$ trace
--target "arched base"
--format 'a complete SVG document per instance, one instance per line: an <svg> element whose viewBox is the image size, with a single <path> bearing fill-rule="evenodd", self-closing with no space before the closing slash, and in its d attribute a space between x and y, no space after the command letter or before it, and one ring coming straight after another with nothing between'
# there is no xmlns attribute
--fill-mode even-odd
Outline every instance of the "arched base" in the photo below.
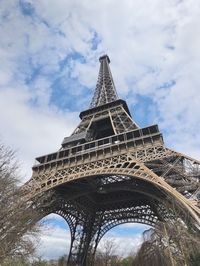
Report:
<svg viewBox="0 0 200 266"><path fill-rule="evenodd" d="M56 201L54 201L53 211L65 218L69 225L71 233L71 245L68 260L68 265L72 266L79 265L93 265L94 256L98 244L104 234L117 225L128 222L135 222L155 226L158 221L170 219L172 215L169 210L169 207L164 205L168 202L165 194L154 185L145 181L126 176L109 175L94 176L86 177L63 184L55 188Z"/></svg>

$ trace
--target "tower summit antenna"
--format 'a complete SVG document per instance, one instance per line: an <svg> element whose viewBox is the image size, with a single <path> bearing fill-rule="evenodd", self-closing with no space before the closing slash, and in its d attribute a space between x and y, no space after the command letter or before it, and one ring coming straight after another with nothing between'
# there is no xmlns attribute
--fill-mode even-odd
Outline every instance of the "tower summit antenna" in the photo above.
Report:
<svg viewBox="0 0 200 266"><path fill-rule="evenodd" d="M110 102L114 101L118 99L118 97L114 82L111 71L109 66L110 60L108 56L109 55L104 55L99 58L100 64L100 68L97 82L95 91L90 106L90 108L96 107Z"/></svg>

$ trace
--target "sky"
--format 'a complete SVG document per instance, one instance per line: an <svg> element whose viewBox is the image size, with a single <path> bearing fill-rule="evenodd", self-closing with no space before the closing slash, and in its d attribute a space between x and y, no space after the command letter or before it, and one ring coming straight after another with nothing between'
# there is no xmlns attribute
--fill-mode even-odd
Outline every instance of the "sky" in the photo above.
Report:
<svg viewBox="0 0 200 266"><path fill-rule="evenodd" d="M99 1L85 0L0 0L0 140L17 151L21 167L21 173L23 182L31 178L31 169L35 157L58 150L64 137L69 136L78 124L80 111L87 109L90 103L96 84L99 66L98 58L105 53L109 55L111 62L110 66L118 93L121 98L127 101L134 120L142 127L154 124L158 124L167 146L196 158L200 158L200 91L200 0L147 0L143 1L137 0L103 0ZM61 235L61 251L67 245L63 238L62 230L67 231L58 223L54 223L51 237L51 241L42 235L43 248L43 256L48 257L54 244L46 250L45 245L55 240L57 236ZM138 244L136 225L131 225L130 234L134 232ZM121 239L122 235L118 228L116 239ZM124 240L128 239L129 235L124 235Z"/></svg>

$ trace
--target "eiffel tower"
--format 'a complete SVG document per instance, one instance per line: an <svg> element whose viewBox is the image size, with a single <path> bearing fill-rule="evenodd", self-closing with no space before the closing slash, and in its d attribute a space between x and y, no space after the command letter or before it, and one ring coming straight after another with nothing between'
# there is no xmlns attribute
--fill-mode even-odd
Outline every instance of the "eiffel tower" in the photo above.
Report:
<svg viewBox="0 0 200 266"><path fill-rule="evenodd" d="M100 68L96 88L89 109L80 113L80 123L74 131L71 136L64 138L60 149L56 152L42 156L36 158L37 164L33 166L33 173L31 178L25 186L27 190L27 198L33 198L40 194L51 190L56 200L49 204L48 209L45 214L56 213L63 217L69 225L71 236L71 245L67 264L71 266L80 265L93 265L94 255L99 242L104 235L112 228L120 224L129 222L146 224L154 227L158 221L167 221L171 216L171 209L176 208L181 219L195 226L200 226L200 162L168 148L164 144L162 135L157 125L140 128L132 118L126 102L118 98L111 72L109 65L110 61L109 56L105 55L99 58Z"/></svg>

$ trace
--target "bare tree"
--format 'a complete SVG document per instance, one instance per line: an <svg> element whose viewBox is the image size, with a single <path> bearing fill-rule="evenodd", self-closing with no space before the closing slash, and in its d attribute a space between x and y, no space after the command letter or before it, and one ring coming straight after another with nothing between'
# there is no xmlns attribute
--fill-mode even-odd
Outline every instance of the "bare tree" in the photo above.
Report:
<svg viewBox="0 0 200 266"><path fill-rule="evenodd" d="M121 265L120 263L121 259L116 253L117 245L114 239L111 238L109 239L104 240L101 246L102 247L98 249L95 256L95 266L116 266Z"/></svg>
<svg viewBox="0 0 200 266"><path fill-rule="evenodd" d="M193 265L194 258L198 256L200 248L200 242L199 233L193 231L184 224L182 220L178 219L176 220L171 220L167 222L163 222L158 225L155 229L151 229L148 232L148 237L145 236L146 240L142 245L135 258L133 265L139 265L143 266L154 265L172 266Z"/></svg>
<svg viewBox="0 0 200 266"><path fill-rule="evenodd" d="M41 217L41 213L37 210L41 210L42 205L45 201L42 196L36 200L31 200L25 201L23 195L22 191L19 186L19 182L18 165L16 161L15 153L9 148L2 144L0 144L0 265L6 265L7 261L11 260L16 257L23 256L27 256L31 254L35 251L35 243L32 239L39 235L38 234L40 230L40 224L35 224Z"/></svg>

